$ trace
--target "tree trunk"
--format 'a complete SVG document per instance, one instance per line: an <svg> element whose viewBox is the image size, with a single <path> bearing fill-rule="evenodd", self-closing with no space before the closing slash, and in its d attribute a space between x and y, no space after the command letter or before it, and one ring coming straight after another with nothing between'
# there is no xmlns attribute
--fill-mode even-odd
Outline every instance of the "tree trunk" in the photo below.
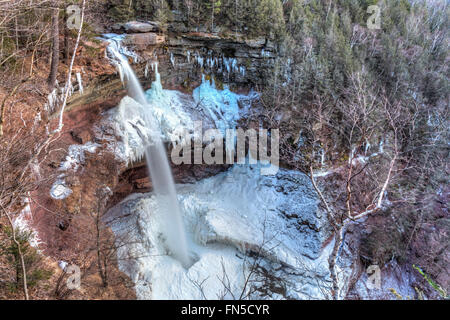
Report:
<svg viewBox="0 0 450 320"><path fill-rule="evenodd" d="M67 14L65 14L64 17L64 63L68 65L70 61L69 43L70 33L69 35L69 30L67 26Z"/></svg>
<svg viewBox="0 0 450 320"><path fill-rule="evenodd" d="M56 80L58 68L59 60L59 25L58 21L59 15L59 9L54 7L52 14L52 35L51 33L52 41L52 51L51 68L49 77L48 81L49 89L53 90L56 84Z"/></svg>
<svg viewBox="0 0 450 320"><path fill-rule="evenodd" d="M341 244L342 244L342 232L341 234L342 229L339 229L339 230L335 232L335 241L333 249L328 261L329 263L329 267L331 275L332 283L332 287L331 294L332 292L332 297L335 301L339 299L339 287L338 283L339 281L338 276L336 270L336 266L337 258Z"/></svg>
<svg viewBox="0 0 450 320"><path fill-rule="evenodd" d="M211 31L213 34L214 30L214 16L215 4L215 0L212 0L212 5L211 20Z"/></svg>

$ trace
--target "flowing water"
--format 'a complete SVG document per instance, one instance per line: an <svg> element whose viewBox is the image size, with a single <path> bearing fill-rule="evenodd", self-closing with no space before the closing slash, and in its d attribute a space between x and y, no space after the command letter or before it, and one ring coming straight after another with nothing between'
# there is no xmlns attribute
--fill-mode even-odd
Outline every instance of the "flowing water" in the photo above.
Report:
<svg viewBox="0 0 450 320"><path fill-rule="evenodd" d="M146 112L145 125L150 127L153 132L150 137L142 137L146 145L146 159L149 170L154 192L157 198L159 214L163 217L163 234L168 248L172 256L179 261L186 268L190 266L191 262L188 251L185 231L176 192L174 181L167 157L165 148L161 139L161 131L158 122L153 116L151 112ZM143 89L137 77L129 64L127 59L122 52L123 48L120 43L120 38L109 37L110 45L107 50L111 54L123 80L126 80L129 96L131 97L146 108L152 108L147 100ZM160 86L160 76L158 72L157 64L155 64L155 71L156 79L152 86Z"/></svg>

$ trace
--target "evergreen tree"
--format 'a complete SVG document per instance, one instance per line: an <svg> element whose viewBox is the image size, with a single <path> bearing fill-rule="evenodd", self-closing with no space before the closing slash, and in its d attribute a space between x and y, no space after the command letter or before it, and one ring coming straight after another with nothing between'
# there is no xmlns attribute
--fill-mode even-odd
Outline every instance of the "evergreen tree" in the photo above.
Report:
<svg viewBox="0 0 450 320"><path fill-rule="evenodd" d="M134 12L136 12L136 18L140 19L156 21L161 24L162 29L165 29L166 25L171 19L171 9L169 5L166 0L134 0L133 4Z"/></svg>
<svg viewBox="0 0 450 320"><path fill-rule="evenodd" d="M273 38L283 36L285 29L285 24L284 17L283 8L282 4L280 0L260 0L258 5L256 8L256 30L263 33L265 35Z"/></svg>
<svg viewBox="0 0 450 320"><path fill-rule="evenodd" d="M133 18L135 14L134 9L132 5L132 0L108 0L107 7L107 14L108 18L115 22L125 22L133 19Z"/></svg>
<svg viewBox="0 0 450 320"><path fill-rule="evenodd" d="M214 32L214 26L215 16L219 14L221 11L221 4L222 6L221 0L209 0L206 5L207 8L210 13L210 24L211 32Z"/></svg>

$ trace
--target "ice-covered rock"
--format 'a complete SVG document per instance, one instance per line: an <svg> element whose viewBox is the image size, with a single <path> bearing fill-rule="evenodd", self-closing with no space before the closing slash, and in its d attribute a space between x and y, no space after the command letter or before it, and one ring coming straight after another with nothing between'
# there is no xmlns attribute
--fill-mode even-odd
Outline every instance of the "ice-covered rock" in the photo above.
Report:
<svg viewBox="0 0 450 320"><path fill-rule="evenodd" d="M123 98L118 106L108 111L97 130L99 138L103 139L101 131L110 131L108 127L114 131L116 136L120 138L120 142L114 142L111 148L115 148L114 153L119 154L124 161L129 163L141 160L144 156L145 150L145 141L154 134L155 126L151 126L150 118L157 120L163 141L172 143L179 142L186 133L194 131L194 122L201 121L203 130L214 128L220 129L224 135L225 130L235 128L240 117L248 113L252 101L259 96L253 91L248 95L235 94L227 88L220 90L215 87L214 82L203 78L202 84L195 89L192 96L178 91L163 89L156 64L151 67L155 70L156 79L149 90L144 94L148 104L144 106L127 96ZM240 102L243 108L239 107Z"/></svg>
<svg viewBox="0 0 450 320"><path fill-rule="evenodd" d="M119 243L119 267L135 282L137 295L141 299L214 299L223 297L224 289L222 281L225 275L229 280L231 290L226 290L225 298L239 298L254 261L257 259L258 271L252 275L252 287L246 288L246 294L253 298L323 299L329 297L330 279L328 268L328 257L333 243L321 248L329 233L325 216L318 209L318 199L306 176L298 172L281 169L276 176L260 176L258 165L235 165L229 171L193 184L179 185L177 191L183 217L188 233L189 247L195 263L187 270L178 262L170 256L160 231L162 218L158 216L157 203L153 194L132 195L110 210L105 218L114 232ZM347 271L343 268L338 270L342 277L347 277Z"/></svg>

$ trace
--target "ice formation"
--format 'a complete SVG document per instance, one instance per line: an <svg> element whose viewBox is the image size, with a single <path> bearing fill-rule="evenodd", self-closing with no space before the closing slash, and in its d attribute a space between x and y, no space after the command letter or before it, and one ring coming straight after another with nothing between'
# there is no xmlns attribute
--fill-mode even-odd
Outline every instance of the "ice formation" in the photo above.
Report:
<svg viewBox="0 0 450 320"><path fill-rule="evenodd" d="M65 159L61 164L60 169L61 171L65 171L71 169L76 171L79 167L79 166L85 162L85 152L95 153L97 149L100 145L96 143L90 142L85 143L87 144L81 145L71 145L68 150L68 154Z"/></svg>
<svg viewBox="0 0 450 320"><path fill-rule="evenodd" d="M194 62L199 68L204 69L212 73L216 72L221 73L225 75L225 80L229 80L230 76L234 74L238 74L245 77L247 69L245 65L239 63L237 58L232 57L228 57L222 54L218 54L211 50L207 51L198 50L193 52L189 51L186 52L186 56L188 63L191 63L191 55L194 59ZM172 52L170 58L172 65L176 66L175 65L175 61Z"/></svg>
<svg viewBox="0 0 450 320"><path fill-rule="evenodd" d="M113 148L118 157L129 163L142 160L145 152L144 141L156 133L153 127L159 126L163 141L175 143L180 141L186 131L191 132L194 128L194 121L202 121L204 129L215 128L219 129L224 133L227 128L234 129L240 117L247 114L253 100L258 98L257 92L251 91L249 95L239 95L232 92L227 86L222 90L217 89L213 80L208 80L203 75L201 85L194 90L192 96L173 90L163 89L157 63L147 63L144 72L147 78L150 66L155 75L155 80L152 84L150 89L145 92L145 105L134 99L136 94L131 93L129 97L123 98L118 107L109 111L102 126L111 126L122 142L108 147ZM112 63L118 68L122 81L125 82L124 64L128 61L118 61L122 55L139 60L138 55L122 44L124 35L106 34L102 36L110 43L108 50ZM244 70L244 66L238 66L236 58L214 57L211 51L205 57L197 51L192 54L189 50L187 54L190 60L191 55L196 59L196 63L202 66L205 62L209 65L223 65L229 71ZM150 117L158 122L153 126L146 126ZM245 108L240 109L239 103ZM171 59L175 62L173 54Z"/></svg>
<svg viewBox="0 0 450 320"><path fill-rule="evenodd" d="M328 234L326 219L317 208L318 201L307 177L299 172L281 169L276 176L271 177L259 175L258 165L236 165L229 171L193 184L177 186L177 192L188 234L190 254L196 262L187 270L168 255L164 239L160 234L159 227L161 218L156 210L157 204L153 195L132 195L107 213L106 220L120 240L126 242L119 252L119 266L135 282L138 299L216 299L222 297L224 289L222 282L225 273L230 280L231 292L226 292L225 298L238 298L241 292L252 261L249 252L260 252L262 259L259 264L280 280L286 289L281 293L267 291L264 295L255 291L251 298L268 298L323 299L330 282L327 259L333 243L322 249L321 245ZM265 286L269 280L259 274L253 279L256 286ZM350 276L343 267L339 272L342 279ZM197 285L203 282L203 291Z"/></svg>
<svg viewBox="0 0 450 320"><path fill-rule="evenodd" d="M61 200L66 198L72 194L72 190L66 186L64 179L60 178L58 178L52 186L50 192L51 197L54 199Z"/></svg>
<svg viewBox="0 0 450 320"><path fill-rule="evenodd" d="M280 169L276 176L261 176L259 163L255 165L234 165L229 171L193 184L176 186L183 222L186 227L189 255L193 265L187 266L174 258L170 241L164 232L167 216L161 211L157 193L130 196L108 212L104 218L117 236L119 267L134 281L138 299L227 299L240 298L249 269L257 254L261 269L274 276L270 279L257 272L252 282L257 291L246 288L244 294L252 292L250 298L264 298L323 299L327 294L331 283L328 266L328 258L333 242L322 249L322 245L330 235L326 218L317 208L318 202L317 197L307 177L299 172ZM223 91L217 89L213 80L202 79L202 83L191 96L178 92L163 89L156 64L150 64L157 79L143 97L124 97L118 106L108 111L97 131L103 134L118 136L120 141L112 139L109 146L127 162L139 160L146 154L145 141L157 131L165 141L176 141L184 130L190 129L194 121L202 120L206 128L217 128L223 131L235 127L240 117L250 112L251 101L258 96L253 92L247 96L241 96L231 92L226 86ZM245 66L239 66L236 59L188 52L188 60L192 59L201 67L222 69L226 73L236 72L245 73ZM122 47L118 36L110 34L112 54L133 56ZM339 258L338 273L341 280L349 278L348 267ZM116 62L123 81L129 80L122 64ZM154 128L148 125L149 117L157 122ZM223 281L230 281L227 291L224 287ZM262 290L279 286L279 290ZM146 64L147 76L150 65ZM174 56L171 63L175 65Z"/></svg>
<svg viewBox="0 0 450 320"><path fill-rule="evenodd" d="M230 91L226 85L223 91L216 89L214 81L205 80L205 75L202 79L202 84L193 91L193 97L196 103L204 109L214 121L216 128L220 130L224 133L227 128L235 128L236 124L239 119L239 107L238 102L240 97L236 94Z"/></svg>
<svg viewBox="0 0 450 320"><path fill-rule="evenodd" d="M156 63L151 66L155 72L155 79L150 89L145 92L146 107L127 96L122 99L118 107L111 109L106 115L103 126L112 126L116 134L121 139L122 143L117 144L116 153L120 154L122 159L128 163L142 160L144 156L144 141L153 134L151 127L145 125L149 117L156 119L161 131L161 138L166 142L179 142L184 134L193 130L195 121L202 121L204 129L219 128L224 134L226 129L235 128L240 117L247 114L253 101L258 98L258 94L252 91L247 95L239 95L232 92L226 86L223 91L216 88L214 82L203 77L202 84L194 90L192 96L173 90L163 89ZM244 107L239 108L239 104Z"/></svg>
<svg viewBox="0 0 450 320"><path fill-rule="evenodd" d="M76 74L76 78L79 86L79 91L82 95L84 91L84 90L83 86L82 81L81 73L77 72Z"/></svg>
<svg viewBox="0 0 450 320"><path fill-rule="evenodd" d="M49 94L47 97L47 101L44 105L44 109L49 113L51 114L57 111L57 107L63 103L65 92L65 87L59 87L59 85L57 81L55 88ZM69 90L68 94L68 98L72 96L74 92L74 88L73 83L70 83L68 90Z"/></svg>

